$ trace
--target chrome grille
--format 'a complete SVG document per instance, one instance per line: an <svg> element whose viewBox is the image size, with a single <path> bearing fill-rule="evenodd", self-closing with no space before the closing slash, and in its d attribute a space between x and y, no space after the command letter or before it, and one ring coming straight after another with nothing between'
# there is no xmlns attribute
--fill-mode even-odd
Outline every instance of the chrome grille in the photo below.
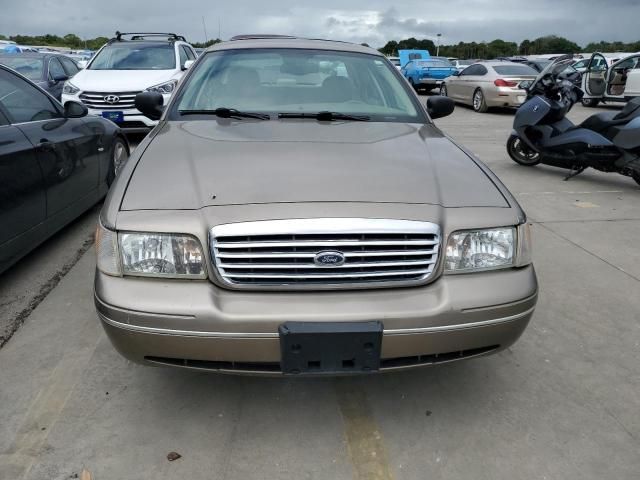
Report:
<svg viewBox="0 0 640 480"><path fill-rule="evenodd" d="M378 219L322 218L315 219L281 220L238 223L214 227L210 233L211 251L218 279L226 286L245 289L282 288L330 289L349 288L373 288L425 284L436 267L440 241L439 226L428 222ZM321 265L317 263L319 254L329 255L337 252L342 260L339 264Z"/></svg>
<svg viewBox="0 0 640 480"><path fill-rule="evenodd" d="M135 97L139 92L91 92L87 91L80 94L79 99L88 107L103 110L122 110L135 108ZM118 97L119 101L116 103L109 103L104 99L109 96L113 96Z"/></svg>

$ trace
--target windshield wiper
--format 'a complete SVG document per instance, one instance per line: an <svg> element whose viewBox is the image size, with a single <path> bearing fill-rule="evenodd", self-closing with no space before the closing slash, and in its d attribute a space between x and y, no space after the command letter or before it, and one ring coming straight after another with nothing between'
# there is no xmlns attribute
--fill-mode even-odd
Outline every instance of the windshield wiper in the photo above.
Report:
<svg viewBox="0 0 640 480"><path fill-rule="evenodd" d="M245 112L230 108L221 107L214 109L203 109L183 110L179 110L180 115L213 115L222 118L232 118L236 119L245 118L250 118L262 120L270 120L270 115L266 114L251 112Z"/></svg>
<svg viewBox="0 0 640 480"><path fill-rule="evenodd" d="M353 121L369 121L371 117L362 115L353 115L336 112L324 111L314 113L279 113L278 118L286 119L297 118L311 118L321 121L350 120Z"/></svg>

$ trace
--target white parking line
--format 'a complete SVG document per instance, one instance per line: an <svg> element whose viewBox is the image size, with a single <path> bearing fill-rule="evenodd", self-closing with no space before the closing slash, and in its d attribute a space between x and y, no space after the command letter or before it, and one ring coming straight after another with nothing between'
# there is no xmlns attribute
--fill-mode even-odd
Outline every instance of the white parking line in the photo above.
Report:
<svg viewBox="0 0 640 480"><path fill-rule="evenodd" d="M544 192L520 192L515 195L549 195L572 194L591 194L612 193L624 193L624 191L561 191L557 192L549 191Z"/></svg>

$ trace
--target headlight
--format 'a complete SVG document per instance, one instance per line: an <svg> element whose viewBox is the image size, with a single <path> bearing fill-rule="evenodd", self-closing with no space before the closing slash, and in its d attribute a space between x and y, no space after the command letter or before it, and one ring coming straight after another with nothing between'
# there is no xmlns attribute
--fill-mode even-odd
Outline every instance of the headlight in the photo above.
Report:
<svg viewBox="0 0 640 480"><path fill-rule="evenodd" d="M204 257L199 241L193 237L185 235L175 234L143 233L119 233L119 239L120 255L122 267L122 274L127 275L184 278L205 278Z"/></svg>
<svg viewBox="0 0 640 480"><path fill-rule="evenodd" d="M63 93L73 95L79 92L81 90L75 86L71 83L67 81L64 85L63 88Z"/></svg>
<svg viewBox="0 0 640 480"><path fill-rule="evenodd" d="M171 80L171 81L150 87L145 91L156 92L163 94L170 94L174 91L177 84L177 80Z"/></svg>
<svg viewBox="0 0 640 480"><path fill-rule="evenodd" d="M103 273L114 276L120 276L125 275L193 279L202 279L206 278L202 249L199 241L191 236L180 234L142 233L117 233L107 229L99 223L96 234L97 267Z"/></svg>
<svg viewBox="0 0 640 480"><path fill-rule="evenodd" d="M515 227L507 227L491 229L455 232L449 237L446 249L445 270L449 272L468 272L480 270L487 270L511 267L515 265L516 244L517 236Z"/></svg>

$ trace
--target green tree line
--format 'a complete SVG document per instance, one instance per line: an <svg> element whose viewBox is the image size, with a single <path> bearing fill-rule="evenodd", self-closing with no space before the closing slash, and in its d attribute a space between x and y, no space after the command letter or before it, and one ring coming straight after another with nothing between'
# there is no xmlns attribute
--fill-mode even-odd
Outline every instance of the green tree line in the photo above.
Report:
<svg viewBox="0 0 640 480"><path fill-rule="evenodd" d="M532 40L526 39L519 44L498 39L488 42L462 42L452 45L441 45L439 50L440 56L453 57L464 59L488 59L506 56L563 53L596 52L635 52L640 51L640 41L631 43L615 42L591 42L583 48L577 44L565 38L557 36L544 36ZM435 55L437 49L435 43L428 39L417 39L413 37L398 41L392 40L379 50L386 55L397 55L397 50L408 49L424 49Z"/></svg>
<svg viewBox="0 0 640 480"><path fill-rule="evenodd" d="M49 34L33 36L23 35L6 36L0 34L0 40L9 40L14 41L18 44L23 45L45 46L58 47L66 47L72 49L84 49L97 50L110 39L107 37L101 36L91 39L82 39L77 35L69 33L63 36ZM191 43L195 48L203 48L220 42L220 39L214 39L203 43Z"/></svg>
<svg viewBox="0 0 640 480"><path fill-rule="evenodd" d="M464 58L483 58L487 59L504 56L546 54L544 53L577 53L582 51L591 52L640 52L640 41L628 43L620 42L591 42L583 48L577 44L565 38L557 36L545 36L532 40L524 40L519 44L498 39L488 42L461 42L457 44L440 46L440 56ZM96 50L107 42L110 38L102 36L90 39L83 39L75 34L70 33L63 36L49 34L33 36L25 35L4 36L0 34L0 40L11 40L23 45L66 47L73 49L86 49ZM388 42L379 50L385 55L396 55L398 50L405 49L423 49L435 54L437 45L430 39L417 39L412 37L401 41L392 40ZM213 39L206 42L194 42L192 46L203 48L220 42L220 39Z"/></svg>

